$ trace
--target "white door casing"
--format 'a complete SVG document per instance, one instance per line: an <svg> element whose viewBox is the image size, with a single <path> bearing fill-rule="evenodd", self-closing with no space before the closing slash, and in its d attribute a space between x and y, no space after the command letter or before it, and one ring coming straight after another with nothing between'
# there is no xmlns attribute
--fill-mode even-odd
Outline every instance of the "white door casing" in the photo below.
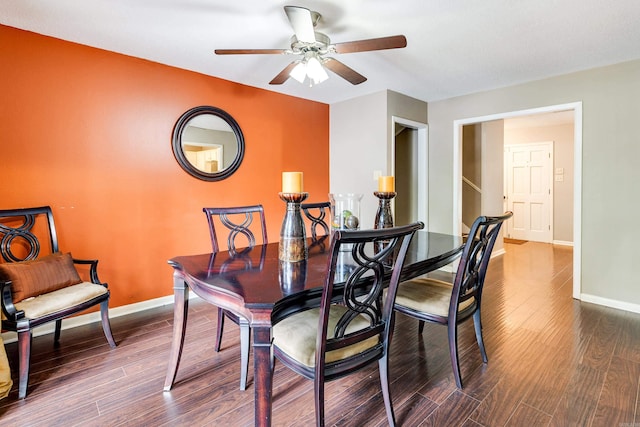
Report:
<svg viewBox="0 0 640 427"><path fill-rule="evenodd" d="M582 102L575 102L501 113L457 119L453 121L453 199L453 207L452 228L454 234L461 234L462 222L462 155L462 127L467 124L539 114L559 111L572 110L574 114L574 177L573 202L573 298L580 300L582 293L581 282L582 238L582 144L582 129L583 125L582 116Z"/></svg>

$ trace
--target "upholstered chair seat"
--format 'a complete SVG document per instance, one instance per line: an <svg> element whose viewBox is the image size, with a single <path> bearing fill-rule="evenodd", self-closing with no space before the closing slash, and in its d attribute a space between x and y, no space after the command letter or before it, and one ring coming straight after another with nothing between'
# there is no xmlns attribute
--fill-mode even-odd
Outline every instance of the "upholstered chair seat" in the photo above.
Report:
<svg viewBox="0 0 640 427"><path fill-rule="evenodd" d="M316 360L316 345L320 308L314 308L292 315L273 327L273 343L298 362L311 368L315 366ZM335 362L358 354L376 346L379 342L379 336L374 336L366 340L358 342L352 345L327 352L325 356L325 363ZM327 335L327 339L335 339L335 331L337 323L348 310L345 306L332 305L329 313ZM362 330L370 326L370 322L364 315L358 315L349 325L346 330L346 335Z"/></svg>
<svg viewBox="0 0 640 427"><path fill-rule="evenodd" d="M434 314L440 316L447 316L449 311L453 287L451 283L435 279L425 277L421 277L402 283L399 288L396 299L396 304L402 306L421 312ZM460 303L458 307L458 312L463 311L475 303L473 299L469 299Z"/></svg>
<svg viewBox="0 0 640 427"><path fill-rule="evenodd" d="M65 309L69 307L78 305L84 303L108 292L108 289L101 285L88 282L84 282L37 296L26 299L14 304L18 311L24 311L26 318L39 318Z"/></svg>

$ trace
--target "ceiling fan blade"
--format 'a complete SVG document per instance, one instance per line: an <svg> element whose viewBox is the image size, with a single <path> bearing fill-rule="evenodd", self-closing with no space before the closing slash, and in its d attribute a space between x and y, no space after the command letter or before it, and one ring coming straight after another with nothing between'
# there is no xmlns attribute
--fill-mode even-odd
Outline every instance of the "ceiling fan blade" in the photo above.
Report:
<svg viewBox="0 0 640 427"><path fill-rule="evenodd" d="M219 55L240 54L283 54L287 53L287 49L216 49L214 52Z"/></svg>
<svg viewBox="0 0 640 427"><path fill-rule="evenodd" d="M294 31L296 37L298 41L309 43L315 43L316 41L313 22L312 11L306 8L294 6L285 6L284 9Z"/></svg>
<svg viewBox="0 0 640 427"><path fill-rule="evenodd" d="M339 61L332 58L326 58L323 62L324 66L336 74L348 81L354 85L360 84L367 80L366 78L351 68L347 66Z"/></svg>
<svg viewBox="0 0 640 427"><path fill-rule="evenodd" d="M369 51L402 48L407 47L407 42L404 35L395 35L397 36L392 36L348 42L334 44L336 53L351 53Z"/></svg>
<svg viewBox="0 0 640 427"><path fill-rule="evenodd" d="M297 65L299 61L294 61L288 65L275 77L268 83L274 85L279 85L284 83L290 76L290 73L293 68Z"/></svg>

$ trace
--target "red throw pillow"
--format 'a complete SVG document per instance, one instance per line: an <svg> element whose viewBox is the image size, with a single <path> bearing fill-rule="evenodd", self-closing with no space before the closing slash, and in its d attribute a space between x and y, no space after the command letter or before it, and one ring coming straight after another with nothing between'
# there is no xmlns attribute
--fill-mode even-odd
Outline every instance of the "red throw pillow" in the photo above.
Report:
<svg viewBox="0 0 640 427"><path fill-rule="evenodd" d="M30 297L34 297L40 295L82 282L82 280L74 266L71 254L58 252L34 260L0 264L0 279L11 280L12 284L12 290L13 302L16 303Z"/></svg>

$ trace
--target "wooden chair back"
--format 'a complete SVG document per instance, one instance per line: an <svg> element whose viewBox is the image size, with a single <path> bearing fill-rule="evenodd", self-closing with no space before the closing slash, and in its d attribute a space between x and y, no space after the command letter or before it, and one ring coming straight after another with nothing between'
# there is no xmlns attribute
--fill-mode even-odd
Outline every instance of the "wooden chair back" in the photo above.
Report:
<svg viewBox="0 0 640 427"><path fill-rule="evenodd" d="M221 250L218 239L218 235L223 234L215 228L217 223L224 227L228 233L226 237L227 249L233 253L238 252L238 248L251 248L259 244L267 244L268 242L264 210L262 205L249 205L251 206L229 207L206 207L202 210L207 216L213 252L218 252Z"/></svg>
<svg viewBox="0 0 640 427"><path fill-rule="evenodd" d="M449 312L450 319L456 319L459 314L459 306L469 299L475 299L474 303L470 305L468 309L479 307L481 303L482 291L491 254L503 222L512 216L512 212L508 212L499 216L480 216L473 223L466 241L457 270L453 285L453 290Z"/></svg>
<svg viewBox="0 0 640 427"><path fill-rule="evenodd" d="M57 234L52 212L50 206L42 207L4 210L0 211L0 252L3 262L13 262L28 261L36 259L41 255L47 255L59 251Z"/></svg>
<svg viewBox="0 0 640 427"><path fill-rule="evenodd" d="M323 236L326 236L330 234L330 229L325 219L330 212L331 204L330 202L319 202L317 203L305 203L301 204L301 209L305 216L311 223L310 227L312 240L316 241ZM322 230L322 235L318 235L318 228Z"/></svg>

